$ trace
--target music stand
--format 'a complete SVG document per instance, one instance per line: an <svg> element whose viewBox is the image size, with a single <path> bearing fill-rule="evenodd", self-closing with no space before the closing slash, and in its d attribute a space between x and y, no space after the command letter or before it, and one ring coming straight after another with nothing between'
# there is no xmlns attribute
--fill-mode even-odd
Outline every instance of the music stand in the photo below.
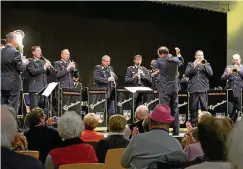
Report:
<svg viewBox="0 0 243 169"><path fill-rule="evenodd" d="M135 114L134 116L135 110L135 105L136 107L135 102L136 97L137 99L138 93L143 93L150 92L154 91L150 88L148 87L125 87L125 89L126 89L130 92L132 93L133 103L132 108L133 106L132 110L133 108L132 112L133 116L133 121L135 121Z"/></svg>
<svg viewBox="0 0 243 169"><path fill-rule="evenodd" d="M48 106L48 112L49 110L48 114L48 118L51 117L52 117L52 93L54 89L55 89L58 84L59 83L53 82L48 84L47 84L44 88L40 90L37 94L38 95L44 96L44 98L48 98L50 95L50 99L48 99L48 104L47 108Z"/></svg>

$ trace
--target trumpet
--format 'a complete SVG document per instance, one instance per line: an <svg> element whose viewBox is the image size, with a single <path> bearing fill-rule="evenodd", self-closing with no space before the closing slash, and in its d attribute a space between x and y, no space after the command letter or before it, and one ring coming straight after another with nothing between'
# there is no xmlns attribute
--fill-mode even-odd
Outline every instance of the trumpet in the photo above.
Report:
<svg viewBox="0 0 243 169"><path fill-rule="evenodd" d="M202 60L201 58L200 63L203 65L207 64L207 60L203 59Z"/></svg>
<svg viewBox="0 0 243 169"><path fill-rule="evenodd" d="M50 61L46 59L43 55L41 55L41 59L42 57L45 61L50 63L50 67L54 70L56 71L56 70L52 65Z"/></svg>
<svg viewBox="0 0 243 169"><path fill-rule="evenodd" d="M240 70L238 65L230 65L229 68L230 70L230 74L238 74L239 70Z"/></svg>

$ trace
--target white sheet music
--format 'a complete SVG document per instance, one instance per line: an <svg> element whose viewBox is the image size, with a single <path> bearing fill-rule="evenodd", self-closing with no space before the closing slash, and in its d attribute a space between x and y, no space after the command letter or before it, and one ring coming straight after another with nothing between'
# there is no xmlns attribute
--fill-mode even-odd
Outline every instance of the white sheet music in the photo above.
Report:
<svg viewBox="0 0 243 169"><path fill-rule="evenodd" d="M124 88L133 93L136 93L138 91L153 91L151 88L147 87L126 87Z"/></svg>
<svg viewBox="0 0 243 169"><path fill-rule="evenodd" d="M51 83L49 83L45 90L42 94L42 96L44 96L49 97L49 96L56 87L58 84L59 83L53 82Z"/></svg>

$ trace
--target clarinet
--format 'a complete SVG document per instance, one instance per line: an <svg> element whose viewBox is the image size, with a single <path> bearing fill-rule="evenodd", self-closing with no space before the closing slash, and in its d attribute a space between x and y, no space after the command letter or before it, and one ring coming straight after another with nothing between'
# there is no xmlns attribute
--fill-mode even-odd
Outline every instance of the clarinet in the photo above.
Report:
<svg viewBox="0 0 243 169"><path fill-rule="evenodd" d="M141 73L140 72L141 66L139 64L138 69L138 84L140 87L141 83Z"/></svg>
<svg viewBox="0 0 243 169"><path fill-rule="evenodd" d="M114 80L115 81L111 82L111 87L112 87L116 88L116 84L115 77L111 74L112 70L110 66L108 67L109 69L108 68L110 75L110 76L114 78ZM113 71L113 73L114 73L114 72Z"/></svg>
<svg viewBox="0 0 243 169"><path fill-rule="evenodd" d="M56 70L52 65L50 61L46 59L42 54L41 56L45 61L50 63L50 67L54 70L56 71Z"/></svg>

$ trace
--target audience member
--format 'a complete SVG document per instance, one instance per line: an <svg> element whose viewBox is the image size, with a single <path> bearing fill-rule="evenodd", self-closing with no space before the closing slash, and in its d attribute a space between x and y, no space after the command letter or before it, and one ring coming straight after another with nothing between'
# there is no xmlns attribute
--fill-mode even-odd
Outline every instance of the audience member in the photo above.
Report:
<svg viewBox="0 0 243 169"><path fill-rule="evenodd" d="M11 144L14 140L15 134L16 136L17 127L17 123L13 114L9 111L9 107L2 105L1 106L1 168L4 169L34 169L44 169L44 167L42 163L36 159L30 156L23 155L10 150Z"/></svg>
<svg viewBox="0 0 243 169"><path fill-rule="evenodd" d="M63 116L60 119L58 125L58 131L60 135L64 141L63 148L57 148L49 152L49 155L47 156L46 163L45 162L46 169L57 169L62 165L78 163L95 163L98 161L94 150L92 146L83 142L80 137L81 133L84 129L84 125L82 120L80 116L75 112L69 111L71 112L65 112Z"/></svg>
<svg viewBox="0 0 243 169"><path fill-rule="evenodd" d="M243 120L241 120L241 121L235 124L234 128L230 134L229 138L227 142L228 152L228 159L231 163L232 165L232 169L243 169L243 162L242 158L243 156L243 139L242 135L243 131Z"/></svg>
<svg viewBox="0 0 243 169"><path fill-rule="evenodd" d="M137 130L138 133L144 133L144 129L143 128L142 123L146 116L149 114L148 107L144 105L139 105L141 106L138 106L135 112L135 118L137 120L133 123L128 125L126 125L126 127L124 131L124 135L128 137L129 138L131 138L133 132L136 132L133 130Z"/></svg>
<svg viewBox="0 0 243 169"><path fill-rule="evenodd" d="M126 148L129 143L129 141L123 134L126 124L126 119L124 116L120 115L113 115L110 117L109 124L109 130L111 133L105 138L99 141L96 148L96 154L100 163L104 163L105 161L106 154L109 149L122 148Z"/></svg>
<svg viewBox="0 0 243 169"><path fill-rule="evenodd" d="M189 141L187 142L191 143L189 145L185 147L184 151L187 153L188 153L188 157L189 161L191 161L195 159L197 157L202 157L204 155L203 151L201 147L201 145L198 139L198 128L193 128L195 129L192 129L191 133L187 133L187 137Z"/></svg>
<svg viewBox="0 0 243 169"><path fill-rule="evenodd" d="M62 142L61 138L58 133L56 129L45 124L45 119L44 110L40 108L33 108L31 111L26 117L27 122L29 126L29 129L25 130L24 133L28 143L28 149L31 150L39 151L39 160L45 163L46 158L49 152L50 151L55 148L60 147Z"/></svg>
<svg viewBox="0 0 243 169"><path fill-rule="evenodd" d="M198 125L198 135L199 141L203 150L204 154L203 162L200 164L194 165L188 168L189 169L230 169L231 167L230 163L226 161L227 156L226 143L229 134L233 126L229 120L230 119L224 118L218 118L210 117L206 119L208 120L201 121Z"/></svg>
<svg viewBox="0 0 243 169"><path fill-rule="evenodd" d="M86 142L97 142L101 139L104 138L104 134L102 133L100 133L93 130L98 126L99 122L99 120L95 114L93 113L89 113L85 115L83 120L85 129L81 134L81 139Z"/></svg>
<svg viewBox="0 0 243 169"><path fill-rule="evenodd" d="M28 150L28 146L26 138L22 133L17 133L14 138L14 141L12 143L12 150L15 151L23 151Z"/></svg>
<svg viewBox="0 0 243 169"><path fill-rule="evenodd" d="M148 132L139 134L134 136L125 151L121 158L121 164L124 168L139 169L143 169L147 167L151 163L163 155L171 153L175 151L183 151L182 147L179 141L175 138L169 135L169 128L174 119L171 115L171 111L169 106L160 104L156 106L151 114L149 114L149 125L150 131Z"/></svg>
<svg viewBox="0 0 243 169"><path fill-rule="evenodd" d="M144 132L149 132L149 120L148 116L144 118L146 119L143 120L142 126L144 130Z"/></svg>
<svg viewBox="0 0 243 169"><path fill-rule="evenodd" d="M211 113L206 111L201 111L198 116L198 122L203 121L203 120L209 118L207 117L212 117Z"/></svg>
<svg viewBox="0 0 243 169"><path fill-rule="evenodd" d="M0 49L4 48L6 44L6 39L1 39Z"/></svg>

